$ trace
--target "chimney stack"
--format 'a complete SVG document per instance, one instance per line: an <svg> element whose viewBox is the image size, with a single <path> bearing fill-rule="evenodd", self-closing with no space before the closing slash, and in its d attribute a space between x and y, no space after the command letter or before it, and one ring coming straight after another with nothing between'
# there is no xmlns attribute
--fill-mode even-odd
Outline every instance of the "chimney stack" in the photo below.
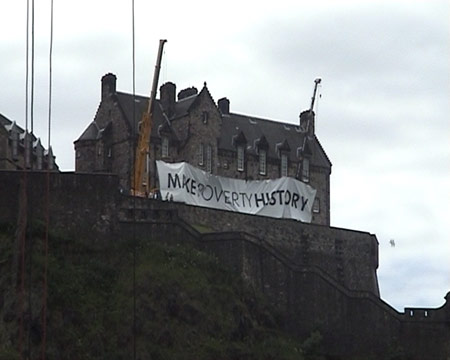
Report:
<svg viewBox="0 0 450 360"><path fill-rule="evenodd" d="M165 111L167 116L169 117L173 115L175 106L175 102L176 86L175 84L171 82L167 82L160 87L160 101L164 111Z"/></svg>
<svg viewBox="0 0 450 360"><path fill-rule="evenodd" d="M106 99L108 97L116 93L116 81L117 79L115 75L111 73L107 73L109 74L104 75L101 80L102 84L101 91L101 99L102 101Z"/></svg>
<svg viewBox="0 0 450 360"><path fill-rule="evenodd" d="M306 131L308 135L314 135L315 131L315 126L314 122L315 115L313 111L311 110L305 110L307 111L303 111L300 115L300 128L304 131Z"/></svg>
<svg viewBox="0 0 450 360"><path fill-rule="evenodd" d="M181 90L178 94L178 100L181 100L188 97L198 94L198 92L197 88L193 87L191 87Z"/></svg>
<svg viewBox="0 0 450 360"><path fill-rule="evenodd" d="M224 115L229 115L230 111L229 113L230 101L226 98L222 98L218 100L218 105L219 109L223 116Z"/></svg>

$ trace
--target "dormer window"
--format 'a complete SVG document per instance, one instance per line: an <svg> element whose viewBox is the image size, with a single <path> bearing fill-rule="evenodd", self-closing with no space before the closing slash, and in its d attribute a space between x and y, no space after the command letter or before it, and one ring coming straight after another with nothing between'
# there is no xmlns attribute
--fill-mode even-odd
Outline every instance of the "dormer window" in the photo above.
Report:
<svg viewBox="0 0 450 360"><path fill-rule="evenodd" d="M310 176L310 163L308 158L304 158L302 162L302 167L301 178L303 182L309 182Z"/></svg>
<svg viewBox="0 0 450 360"><path fill-rule="evenodd" d="M237 147L237 170L240 171L244 171L244 146L240 145L238 146Z"/></svg>
<svg viewBox="0 0 450 360"><path fill-rule="evenodd" d="M255 143L259 157L259 174L262 175L266 175L267 173L267 150L269 147L269 145L265 136L263 135Z"/></svg>
<svg viewBox="0 0 450 360"><path fill-rule="evenodd" d="M281 176L288 176L288 158L286 153L282 153L281 156Z"/></svg>
<svg viewBox="0 0 450 360"><path fill-rule="evenodd" d="M169 157L169 141L168 137L162 137L161 143L162 141L161 148L161 155L164 159L165 158Z"/></svg>
<svg viewBox="0 0 450 360"><path fill-rule="evenodd" d="M267 153L265 149L260 149L259 152L259 174L262 175L266 175L267 171L266 167Z"/></svg>
<svg viewBox="0 0 450 360"><path fill-rule="evenodd" d="M204 164L204 144L202 143L200 143L198 148L197 153L198 164L199 166L203 166Z"/></svg>
<svg viewBox="0 0 450 360"><path fill-rule="evenodd" d="M245 165L245 148L247 145L247 140L243 132L241 130L237 135L233 137L233 143L236 147L237 157L237 171L241 171L240 172L244 171Z"/></svg>

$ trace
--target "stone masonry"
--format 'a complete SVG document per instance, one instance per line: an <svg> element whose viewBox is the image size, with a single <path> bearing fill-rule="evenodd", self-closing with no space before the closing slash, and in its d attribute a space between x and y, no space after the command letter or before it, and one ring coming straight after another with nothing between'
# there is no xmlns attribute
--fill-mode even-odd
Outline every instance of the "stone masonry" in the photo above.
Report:
<svg viewBox="0 0 450 360"><path fill-rule="evenodd" d="M446 301L440 308L407 308L400 313L379 298L376 276L378 249L375 236L368 233L299 222L223 212L216 210L196 208L182 204L142 198L135 198L122 194L117 176L100 174L52 173L50 177L50 224L52 232L62 230L68 236L106 246L111 241L130 238L133 234L150 242L163 242L169 244L190 244L217 257L222 264L241 274L246 281L262 291L270 302L282 311L286 330L303 340L313 331L318 329L323 336L323 347L336 359L386 358L390 351L402 348L407 359L447 359L450 355L450 293L445 296ZM21 212L19 199L24 184L21 171L0 171L0 181L4 186L0 187L0 223L16 223ZM44 215L46 173L29 172L27 184L28 203L33 203L34 220L41 220Z"/></svg>
<svg viewBox="0 0 450 360"><path fill-rule="evenodd" d="M147 166L148 181L145 185L149 193L158 187L155 159L170 162L186 162L205 171L222 176L249 180L277 178L283 176L294 177L311 185L317 192L312 223L330 225L330 184L331 164L314 131L314 113L309 111L302 112L298 126L230 112L230 101L224 97L215 103L205 83L200 92L194 87L181 90L175 100L176 85L168 81L160 87L160 98L156 101L153 111L153 125L150 139ZM130 188L139 123L148 103L148 98L116 91L116 75L107 74L102 78L101 99L95 118L75 142L76 164L76 172L91 173L96 172L111 173L119 175L121 187L127 192ZM286 174L283 173L283 163L286 167ZM242 164L237 160L242 155Z"/></svg>

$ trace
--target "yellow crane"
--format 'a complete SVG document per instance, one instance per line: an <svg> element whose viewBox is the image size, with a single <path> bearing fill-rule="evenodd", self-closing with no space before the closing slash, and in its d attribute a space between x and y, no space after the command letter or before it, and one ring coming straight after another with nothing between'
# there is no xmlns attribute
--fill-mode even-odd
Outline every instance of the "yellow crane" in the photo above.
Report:
<svg viewBox="0 0 450 360"><path fill-rule="evenodd" d="M167 40L160 40L156 64L154 73L152 86L147 111L143 113L139 128L139 134L135 157L133 175L131 183L131 191L132 195L144 197L148 195L149 191L149 179L148 172L146 169L147 158L149 155L149 145L153 121L153 108L155 100L159 77L163 48Z"/></svg>

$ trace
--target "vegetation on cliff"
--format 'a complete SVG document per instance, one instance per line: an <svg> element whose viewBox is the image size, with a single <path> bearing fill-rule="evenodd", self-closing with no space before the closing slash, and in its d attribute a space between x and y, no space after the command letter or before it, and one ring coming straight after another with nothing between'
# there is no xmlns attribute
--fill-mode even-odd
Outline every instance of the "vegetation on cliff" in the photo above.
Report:
<svg viewBox="0 0 450 360"><path fill-rule="evenodd" d="M155 244L147 239L111 239L107 242L89 242L53 234L49 239L46 356L53 359L131 359L135 350L138 359L321 359L318 349L320 334L313 334L303 345L282 332L281 318L275 308L268 305L263 296L243 282L240 277L219 265L215 259L190 247ZM20 248L12 227L3 226L0 231L0 360L18 358L19 320L20 308L18 300L20 292ZM35 225L27 237L25 260L23 350L34 359L40 354L43 335L42 320L43 232L43 227Z"/></svg>

